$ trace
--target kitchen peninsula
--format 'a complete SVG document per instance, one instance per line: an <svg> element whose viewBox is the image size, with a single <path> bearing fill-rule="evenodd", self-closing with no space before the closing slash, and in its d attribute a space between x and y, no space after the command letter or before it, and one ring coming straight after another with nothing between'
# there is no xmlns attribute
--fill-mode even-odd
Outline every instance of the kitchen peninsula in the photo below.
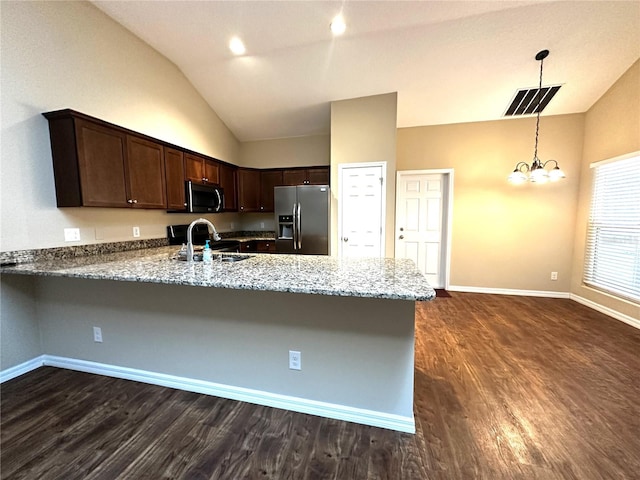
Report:
<svg viewBox="0 0 640 480"><path fill-rule="evenodd" d="M241 262L189 263L175 260L176 247L161 247L110 254L41 260L2 267L3 288L11 288L12 280L20 275L30 276L42 340L42 364L76 369L190 390L249 402L410 432L415 431L413 410L414 346L414 302L433 299L436 295L411 261L388 259L346 259L337 257L256 254ZM301 370L289 370L288 351L301 352ZM102 342L94 342L91 327L101 327Z"/></svg>

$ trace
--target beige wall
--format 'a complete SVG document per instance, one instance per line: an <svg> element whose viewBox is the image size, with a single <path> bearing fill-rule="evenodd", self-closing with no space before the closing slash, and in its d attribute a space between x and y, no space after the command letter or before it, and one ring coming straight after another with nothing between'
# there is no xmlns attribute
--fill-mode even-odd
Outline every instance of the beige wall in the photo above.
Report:
<svg viewBox="0 0 640 480"><path fill-rule="evenodd" d="M63 231L65 227L80 227L82 244L132 239L132 226L139 226L142 238L164 237L166 224L188 222L194 215L172 215L152 210L56 208L48 125L40 113L63 108L71 108L185 147L237 163L239 146L236 139L176 67L165 58L87 2L24 2L2 1L0 7L0 54L2 59L0 101L1 128L0 159L1 184L0 205L1 226L0 249L5 251L70 245L64 243ZM33 313L35 305L31 299L32 279L2 279L0 368L4 369L17 365L42 353L38 323ZM210 216L221 230L229 229L237 215L222 214Z"/></svg>
<svg viewBox="0 0 640 480"><path fill-rule="evenodd" d="M413 418L414 302L408 301L210 288L187 286L63 278L41 277L36 280L37 313L42 333L42 349L45 354L161 373L344 406ZM302 355L302 371L288 369L288 350L299 350ZM94 343L92 336L93 325L102 328L103 343Z"/></svg>
<svg viewBox="0 0 640 480"><path fill-rule="evenodd" d="M245 142L240 143L240 165L247 167L260 168L273 168L303 166L330 165L330 135L316 135L314 136L296 137Z"/></svg>
<svg viewBox="0 0 640 480"><path fill-rule="evenodd" d="M0 166L2 174L1 208L2 224L0 248L4 251L70 245L64 243L63 227L80 227L83 244L132 239L132 225L140 226L142 238L164 237L166 224L184 222L194 216L174 215L152 210L56 208L51 156L47 123L40 113L61 108L71 108L152 136L235 163L239 161L239 143L174 64L87 2L25 2L3 1L1 7L1 96L2 142L0 152Z"/></svg>
<svg viewBox="0 0 640 480"><path fill-rule="evenodd" d="M588 300L640 320L640 305L620 300L583 285L582 281L585 252L586 229L590 206L593 172L589 165L593 162L604 160L640 150L640 59L597 101L587 113L585 121L584 150L575 236L571 289L572 293Z"/></svg>
<svg viewBox="0 0 640 480"><path fill-rule="evenodd" d="M7 369L31 360L42 354L41 337L36 312L36 304L34 284L35 277L15 275L3 275L0 290L0 305L1 309L0 320L0 371Z"/></svg>
<svg viewBox="0 0 640 480"><path fill-rule="evenodd" d="M331 174L332 196L332 232L331 253L336 255L338 251L338 208L337 204L338 188L338 165L352 163L387 162L385 252L387 257L394 257L395 187L397 119L397 92L386 94L332 102L331 107Z"/></svg>
<svg viewBox="0 0 640 480"><path fill-rule="evenodd" d="M539 148L539 157L544 160L552 158L557 159L567 175L565 180L556 184L513 186L506 181L517 161L531 162L534 146L535 118L398 129L397 170L412 170L450 168L454 169L452 242L450 285L487 288L569 292L573 242L582 150L584 114L541 117ZM558 281L550 281L550 271L558 271Z"/></svg>

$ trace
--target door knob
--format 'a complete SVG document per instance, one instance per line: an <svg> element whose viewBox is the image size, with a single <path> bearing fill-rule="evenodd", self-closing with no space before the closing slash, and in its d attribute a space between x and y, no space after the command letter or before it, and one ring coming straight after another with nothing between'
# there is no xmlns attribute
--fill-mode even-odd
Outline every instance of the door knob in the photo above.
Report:
<svg viewBox="0 0 640 480"><path fill-rule="evenodd" d="M343 237L343 242L348 242L348 237Z"/></svg>
<svg viewBox="0 0 640 480"><path fill-rule="evenodd" d="M404 237L405 236L401 235L400 234L399 239L404 239Z"/></svg>

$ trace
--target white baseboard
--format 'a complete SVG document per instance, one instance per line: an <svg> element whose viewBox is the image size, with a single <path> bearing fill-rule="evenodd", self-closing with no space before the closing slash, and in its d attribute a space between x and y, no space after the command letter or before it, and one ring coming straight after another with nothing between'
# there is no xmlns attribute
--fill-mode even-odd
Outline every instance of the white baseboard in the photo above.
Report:
<svg viewBox="0 0 640 480"><path fill-rule="evenodd" d="M618 320L628 324L636 328L640 329L640 321L632 317L577 295L567 292L540 291L530 290L502 289L478 287L460 286L451 286L446 289L450 291L471 293L494 294L524 296L528 296L554 298L561 298L570 299L575 301Z"/></svg>
<svg viewBox="0 0 640 480"><path fill-rule="evenodd" d="M597 303L580 296L571 293L571 299L588 307L612 317L617 320L621 321L630 325L640 330L640 320L637 319L622 313L616 310L601 305Z"/></svg>
<svg viewBox="0 0 640 480"><path fill-rule="evenodd" d="M506 295L523 296L545 297L548 298L559 298L570 299L570 292L545 291L533 290L505 289L499 288L491 288L467 286L455 286L451 285L445 289L449 291L473 293L492 294Z"/></svg>
<svg viewBox="0 0 640 480"><path fill-rule="evenodd" d="M2 380L6 372L13 375L6 380L44 365L125 379L204 394L302 413L394 430L409 433L415 433L415 420L413 416L409 417L306 399L194 379L88 361L48 355L42 356L0 373ZM33 367L28 369L27 364Z"/></svg>
<svg viewBox="0 0 640 480"><path fill-rule="evenodd" d="M12 379L36 369L44 365L44 360L47 355L41 355L28 361L10 368L0 371L0 384L4 382Z"/></svg>

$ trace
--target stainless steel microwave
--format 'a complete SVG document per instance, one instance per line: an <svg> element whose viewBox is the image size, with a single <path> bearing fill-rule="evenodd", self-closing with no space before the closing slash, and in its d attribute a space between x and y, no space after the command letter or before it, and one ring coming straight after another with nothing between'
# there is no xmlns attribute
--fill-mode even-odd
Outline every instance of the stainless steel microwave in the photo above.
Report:
<svg viewBox="0 0 640 480"><path fill-rule="evenodd" d="M224 194L223 190L220 186L207 184L201 184L190 181L185 181L186 207L187 212L198 213L212 213L221 212L224 207Z"/></svg>

